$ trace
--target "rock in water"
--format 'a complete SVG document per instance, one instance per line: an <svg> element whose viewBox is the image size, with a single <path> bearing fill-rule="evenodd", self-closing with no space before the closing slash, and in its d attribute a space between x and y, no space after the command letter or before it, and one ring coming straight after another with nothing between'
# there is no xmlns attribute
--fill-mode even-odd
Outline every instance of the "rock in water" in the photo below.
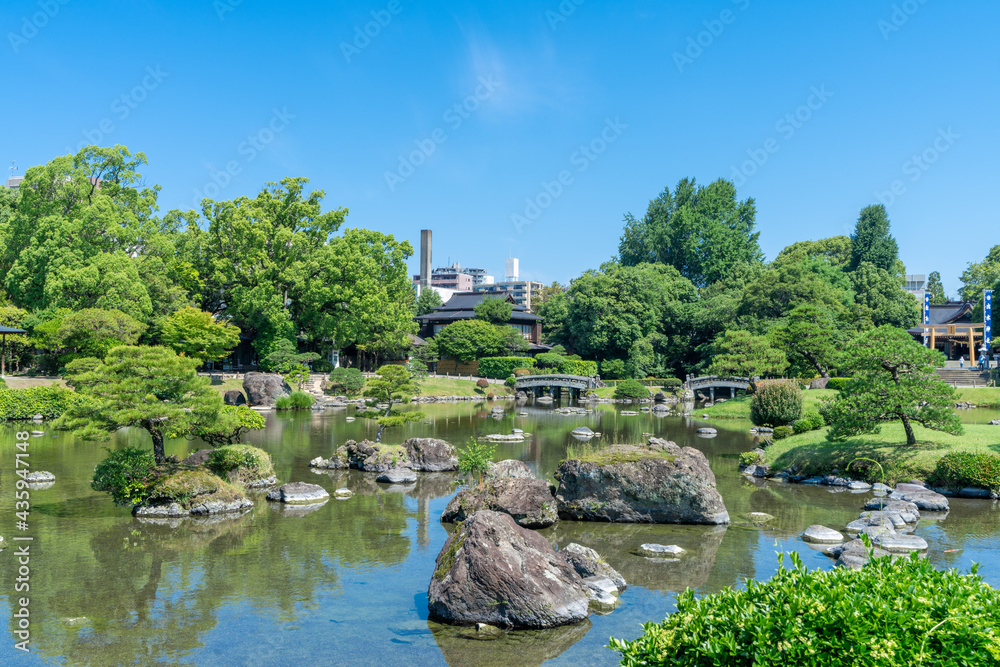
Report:
<svg viewBox="0 0 1000 667"><path fill-rule="evenodd" d="M318 485L301 482L292 482L280 486L270 491L266 497L268 500L286 503L299 504L318 503L323 502L329 498L328 492L322 487Z"/></svg>
<svg viewBox="0 0 1000 667"><path fill-rule="evenodd" d="M416 482L417 478L417 474L411 470L407 469L395 469L380 473L376 478L377 482L393 484L404 484Z"/></svg>
<svg viewBox="0 0 1000 667"><path fill-rule="evenodd" d="M487 468L487 476L493 478L498 478L502 477L532 479L535 477L528 465L521 460L507 459L496 463L490 462Z"/></svg>
<svg viewBox="0 0 1000 667"><path fill-rule="evenodd" d="M919 510L928 511L948 511L949 507L949 502L947 497L925 488L910 484L898 484L896 488L889 496L890 500L900 500L913 503Z"/></svg>
<svg viewBox="0 0 1000 667"><path fill-rule="evenodd" d="M248 372L242 385L250 407L269 406L274 406L278 397L292 393L290 387L281 375L255 372Z"/></svg>
<svg viewBox="0 0 1000 667"><path fill-rule="evenodd" d="M469 516L481 510L489 510L510 515L518 525L528 528L543 528L553 525L558 519L557 505L545 481L536 479L514 478L489 478L480 486L463 490L454 497L442 514L441 521L456 523L464 521Z"/></svg>
<svg viewBox="0 0 1000 667"><path fill-rule="evenodd" d="M37 483L45 483L54 482L56 478L53 473L46 471L38 471L27 473L24 477L25 481L32 484Z"/></svg>
<svg viewBox="0 0 1000 667"><path fill-rule="evenodd" d="M623 576L603 560L595 550L576 543L569 543L558 552L577 572L584 579L597 576L609 578L617 587L619 596L626 588L627 584Z"/></svg>
<svg viewBox="0 0 1000 667"><path fill-rule="evenodd" d="M556 495L561 519L648 523L727 524L730 518L715 484L715 478L703 453L690 447L682 448L671 442L651 437L648 446L617 445L583 458L564 461L556 473L559 485Z"/></svg>
<svg viewBox="0 0 1000 667"><path fill-rule="evenodd" d="M686 554L686 550L676 545L664 545L648 543L640 545L637 551L638 555L653 558L667 558L676 559Z"/></svg>
<svg viewBox="0 0 1000 667"><path fill-rule="evenodd" d="M441 439L429 438L409 438L404 442L403 446L412 465L413 470L427 472L453 471L458 469L458 457L455 448L449 443Z"/></svg>
<svg viewBox="0 0 1000 667"><path fill-rule="evenodd" d="M821 525L812 525L803 532L802 539L807 542L814 543L843 543L844 537L840 532Z"/></svg>
<svg viewBox="0 0 1000 667"><path fill-rule="evenodd" d="M554 551L546 539L533 531L519 527L509 515L490 511L481 511L473 514L449 537L437 558L428 592L430 616L445 622L466 625L481 623L516 629L549 628L581 621L587 618L590 598L587 587L576 570Z"/></svg>
<svg viewBox="0 0 1000 667"><path fill-rule="evenodd" d="M234 406L246 405L247 401L242 391L237 390L229 390L224 393L224 404Z"/></svg>

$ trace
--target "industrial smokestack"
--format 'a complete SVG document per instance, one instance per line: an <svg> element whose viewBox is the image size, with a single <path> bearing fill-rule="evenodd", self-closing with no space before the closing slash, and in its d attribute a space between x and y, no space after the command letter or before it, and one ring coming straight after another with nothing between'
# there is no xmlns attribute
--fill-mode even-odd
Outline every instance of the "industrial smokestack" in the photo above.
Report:
<svg viewBox="0 0 1000 667"><path fill-rule="evenodd" d="M429 288L431 284L432 258L432 230L421 230L420 281L421 288Z"/></svg>

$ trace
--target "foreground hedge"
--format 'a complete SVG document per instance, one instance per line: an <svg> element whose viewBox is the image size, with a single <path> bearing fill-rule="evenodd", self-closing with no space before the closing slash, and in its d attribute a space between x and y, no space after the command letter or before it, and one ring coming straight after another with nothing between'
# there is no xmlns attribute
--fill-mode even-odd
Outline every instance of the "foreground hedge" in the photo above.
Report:
<svg viewBox="0 0 1000 667"><path fill-rule="evenodd" d="M535 359L528 357L485 357L478 360L478 372L481 377L496 379L504 379L514 374L514 370L521 368L532 368L535 364Z"/></svg>
<svg viewBox="0 0 1000 667"><path fill-rule="evenodd" d="M55 386L40 386L21 389L10 389L0 388L0 421L31 419L35 414L40 414L47 419L52 419L58 417L70 407L81 400L80 396L67 388Z"/></svg>
<svg viewBox="0 0 1000 667"><path fill-rule="evenodd" d="M808 571L796 553L791 553L792 569L785 569L779 558L779 572L767 582L748 581L746 590L728 589L696 600L690 588L678 596L677 611L660 623L644 623L644 634L633 642L611 639L610 648L622 653L621 665L734 666L842 666L932 665L943 666L1000 665L1000 592L984 583L977 574L965 575L954 570L940 571L917 555L892 562L888 557L874 560L862 570L842 569Z"/></svg>

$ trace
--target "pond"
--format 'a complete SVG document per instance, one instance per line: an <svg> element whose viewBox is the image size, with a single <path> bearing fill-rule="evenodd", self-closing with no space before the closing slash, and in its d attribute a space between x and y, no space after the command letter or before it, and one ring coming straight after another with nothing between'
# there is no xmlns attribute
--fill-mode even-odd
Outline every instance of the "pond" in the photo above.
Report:
<svg viewBox="0 0 1000 667"><path fill-rule="evenodd" d="M0 427L0 531L7 547L0 555L0 598L7 613L7 640L0 645L0 663L108 665L122 664L269 665L280 661L346 665L614 665L618 655L605 647L610 637L636 638L644 621L659 620L674 609L675 593L691 586L702 594L741 584L747 578L767 579L777 569L777 552L796 550L810 567L830 568L833 562L798 539L802 530L815 522L839 529L856 517L867 496L835 489L746 480L737 471L737 455L753 447L748 423L714 421L719 436L707 439L694 434L705 422L679 416L621 415L617 405L599 405L589 414L564 416L547 407L525 407L527 415L490 419L488 403L423 405L427 419L386 433L387 443L413 436L437 436L462 447L474 434L509 433L515 426L532 434L525 443L497 445L496 459L518 458L548 480L570 448L584 448L569 432L583 425L603 434L598 443L641 442L651 433L706 452L731 516L762 511L777 517L769 529L561 522L541 532L557 547L573 542L595 548L630 584L618 609L575 626L546 631L512 633L496 641L479 641L468 629L443 626L428 620L426 592L436 557L449 533L438 519L456 489L454 473L421 474L417 484L399 488L374 483L374 475L351 471L310 471L308 460L329 454L345 440L375 436L371 422L348 420L354 408L288 416L269 413L265 430L251 434L248 441L269 451L281 481L310 481L331 490L346 486L357 494L347 500L332 500L311 511L281 509L255 495L256 508L241 517L152 523L139 521L88 486L94 465L105 455L102 447L149 446L143 431L122 431L109 443L82 442L55 432L29 439L31 469L52 471L58 479L50 488L32 492L30 536L31 655L14 649L15 618L17 564L14 555L14 426ZM929 558L938 566L966 569L978 561L985 581L1000 587L1000 503L952 498L950 513L942 520L922 520L916 531L930 543ZM680 545L691 552L677 563L653 563L630 552L644 542ZM201 446L184 440L167 443L168 454L183 456Z"/></svg>

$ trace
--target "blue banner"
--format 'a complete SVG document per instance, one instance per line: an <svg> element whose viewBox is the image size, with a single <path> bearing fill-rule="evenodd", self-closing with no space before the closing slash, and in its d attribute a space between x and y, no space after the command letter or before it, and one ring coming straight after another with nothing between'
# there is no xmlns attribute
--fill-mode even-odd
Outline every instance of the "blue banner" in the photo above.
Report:
<svg viewBox="0 0 1000 667"><path fill-rule="evenodd" d="M988 352L991 348L992 299L993 290L984 290L984 324L983 345Z"/></svg>
<svg viewBox="0 0 1000 667"><path fill-rule="evenodd" d="M929 324L930 308L930 300L931 296L929 292L925 291L924 293L923 310L923 323L925 327L923 330L923 342L924 346L928 346L929 338L929 329L925 326Z"/></svg>

